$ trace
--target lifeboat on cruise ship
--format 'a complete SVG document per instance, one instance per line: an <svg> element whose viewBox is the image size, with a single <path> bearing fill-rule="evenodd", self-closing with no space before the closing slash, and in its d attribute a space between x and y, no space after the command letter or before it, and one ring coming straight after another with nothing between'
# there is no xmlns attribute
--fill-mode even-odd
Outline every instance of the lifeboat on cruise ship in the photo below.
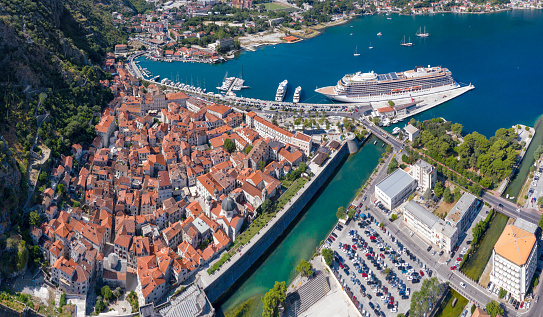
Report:
<svg viewBox="0 0 543 317"><path fill-rule="evenodd" d="M396 89L392 90L392 93L397 93L402 91L402 89Z"/></svg>
<svg viewBox="0 0 543 317"><path fill-rule="evenodd" d="M410 88L404 88L403 91L409 91L412 89Z"/></svg>
<svg viewBox="0 0 543 317"><path fill-rule="evenodd" d="M416 86L411 89L413 90L420 90L421 88L421 86Z"/></svg>

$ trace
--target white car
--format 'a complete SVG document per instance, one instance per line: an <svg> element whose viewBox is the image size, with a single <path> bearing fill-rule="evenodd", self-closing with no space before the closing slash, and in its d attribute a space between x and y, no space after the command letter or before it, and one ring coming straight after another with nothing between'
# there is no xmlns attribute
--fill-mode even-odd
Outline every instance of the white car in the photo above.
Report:
<svg viewBox="0 0 543 317"><path fill-rule="evenodd" d="M460 286L464 288L466 288L466 284L464 282L460 282Z"/></svg>

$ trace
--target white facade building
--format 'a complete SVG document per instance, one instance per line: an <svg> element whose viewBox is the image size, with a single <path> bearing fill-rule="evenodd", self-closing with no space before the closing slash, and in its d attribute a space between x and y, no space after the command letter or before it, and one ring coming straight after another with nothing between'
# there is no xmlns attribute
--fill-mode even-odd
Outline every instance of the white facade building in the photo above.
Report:
<svg viewBox="0 0 543 317"><path fill-rule="evenodd" d="M490 281L498 287L502 288L509 292L513 298L519 301L523 301L530 285L532 278L537 267L538 255L539 257L536 238L534 234L524 230L512 224L505 227L505 228L494 247L492 258L493 268L490 277Z"/></svg>
<svg viewBox="0 0 543 317"><path fill-rule="evenodd" d="M450 252L455 248L458 242L458 231L456 227L452 227L423 207L413 201L409 201L403 208L403 221L406 225L409 228L420 237L425 240L434 244L443 250Z"/></svg>
<svg viewBox="0 0 543 317"><path fill-rule="evenodd" d="M457 227L460 232L464 232L469 229L469 227L472 221L477 214L477 212L479 205L479 201L476 196L470 193L465 192L455 205L449 212L445 219L446 223L454 227Z"/></svg>
<svg viewBox="0 0 543 317"><path fill-rule="evenodd" d="M386 178L376 185L375 190L376 197L380 200L387 209L392 210L398 206L416 190L417 186L417 181L407 173L401 169L398 169L388 176Z"/></svg>
<svg viewBox="0 0 543 317"><path fill-rule="evenodd" d="M418 181L418 185L424 193L428 188L432 190L436 182L437 178L437 171L435 167L425 161L418 159L415 164L411 165L409 171L409 175L416 179Z"/></svg>

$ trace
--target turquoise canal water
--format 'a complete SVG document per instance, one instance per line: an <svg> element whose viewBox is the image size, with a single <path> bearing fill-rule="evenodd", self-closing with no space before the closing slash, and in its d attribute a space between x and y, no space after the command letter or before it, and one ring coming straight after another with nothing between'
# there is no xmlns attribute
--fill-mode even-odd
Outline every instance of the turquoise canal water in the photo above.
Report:
<svg viewBox="0 0 543 317"><path fill-rule="evenodd" d="M272 100L279 83L286 78L290 83L285 101L290 101L296 86L300 85L303 90L302 101L316 103L329 102L313 91L317 87L333 85L345 74L360 71L374 71L380 73L408 70L417 65L439 65L449 68L458 82L474 84L476 89L455 99L419 115L417 119L440 117L463 124L466 131L477 131L491 137L498 128L507 127L520 123L532 126L541 112L541 98L538 94L541 88L543 69L541 54L543 50L543 13L539 10L520 10L491 14L440 14L428 16L403 16L393 15L391 21L382 15L362 17L340 26L330 28L318 37L298 43L263 47L254 52L244 52L239 58L219 65L153 62L141 57L141 66L150 70L153 74L190 84L201 86L214 93L228 71L228 76L239 76L243 68L244 79L251 88L242 92L243 96ZM422 25L432 36L421 40L414 35ZM410 37L415 46L405 47L399 45L404 36ZM354 58L355 47L361 55ZM374 49L369 50L370 42Z"/></svg>
<svg viewBox="0 0 543 317"><path fill-rule="evenodd" d="M252 275L242 277L243 283L238 284L225 296L226 300L217 307L223 313L252 298L257 307L252 316L261 316L262 310L260 297L274 286L275 281L284 281L288 284L295 278L295 267L301 259L310 259L319 244L331 230L337 221L335 213L340 206L347 206L354 197L358 189L366 181L377 164L379 159L384 151L381 140L374 145L376 138L371 137L357 154L349 156L330 182L318 192L310 205L306 207L298 221L281 237L282 241L274 245L264 261L259 262L251 271Z"/></svg>

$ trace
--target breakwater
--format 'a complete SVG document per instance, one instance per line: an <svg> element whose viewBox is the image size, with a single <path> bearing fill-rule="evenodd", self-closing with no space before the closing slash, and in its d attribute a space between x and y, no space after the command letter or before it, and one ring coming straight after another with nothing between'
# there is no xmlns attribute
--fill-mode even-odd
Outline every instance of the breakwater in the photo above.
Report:
<svg viewBox="0 0 543 317"><path fill-rule="evenodd" d="M347 144L343 143L339 150L331 156L329 161L324 168L309 181L305 185L303 189L283 210L279 212L275 218L270 221L266 227L261 230L261 234L257 235L252 239L258 239L249 248L244 247L239 258L225 269L214 275L207 285L206 279L202 279L204 289L210 301L214 302L236 282L266 251L283 233L286 229L310 201L315 194L328 179L344 159L349 153Z"/></svg>

